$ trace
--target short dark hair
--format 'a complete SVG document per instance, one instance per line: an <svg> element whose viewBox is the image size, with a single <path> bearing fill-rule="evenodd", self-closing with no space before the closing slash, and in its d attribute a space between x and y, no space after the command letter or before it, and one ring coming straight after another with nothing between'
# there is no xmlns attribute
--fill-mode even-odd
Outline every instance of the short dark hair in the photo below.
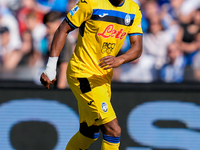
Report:
<svg viewBox="0 0 200 150"><path fill-rule="evenodd" d="M48 12L48 13L44 15L43 22L45 24L48 22L53 22L61 18L61 13L56 11L52 11Z"/></svg>
<svg viewBox="0 0 200 150"><path fill-rule="evenodd" d="M0 27L0 34L2 34L10 31L9 30L7 27L3 26L4 27Z"/></svg>

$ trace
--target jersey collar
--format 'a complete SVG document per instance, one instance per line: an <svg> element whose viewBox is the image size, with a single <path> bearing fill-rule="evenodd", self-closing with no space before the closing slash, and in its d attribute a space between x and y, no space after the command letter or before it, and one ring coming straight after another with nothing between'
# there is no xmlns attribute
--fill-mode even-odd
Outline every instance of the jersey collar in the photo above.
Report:
<svg viewBox="0 0 200 150"><path fill-rule="evenodd" d="M117 7L119 7L123 6L123 5L125 1L125 0L119 5L114 5L114 4L113 0L109 0L111 4Z"/></svg>

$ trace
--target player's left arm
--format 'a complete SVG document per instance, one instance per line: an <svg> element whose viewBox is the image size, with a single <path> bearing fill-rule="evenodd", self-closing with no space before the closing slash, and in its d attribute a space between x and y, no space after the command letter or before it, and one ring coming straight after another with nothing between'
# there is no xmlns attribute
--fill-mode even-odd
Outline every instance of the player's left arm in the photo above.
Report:
<svg viewBox="0 0 200 150"><path fill-rule="evenodd" d="M100 61L100 62L99 66L105 70L108 69L117 67L124 63L127 63L136 59L139 58L142 53L142 33L141 21L142 15L140 9L138 5L136 5L135 12L135 18L133 23L131 27L130 25L130 28L129 33L128 31L131 47L126 53L117 57L112 56L108 56L104 57L98 61Z"/></svg>
<svg viewBox="0 0 200 150"><path fill-rule="evenodd" d="M98 65L105 70L107 69L114 68L118 67L119 66L124 63L127 63L136 59L140 57L142 53L142 36L140 35L136 35L128 37L130 38L130 42L131 46L129 50L124 54L117 57L109 55L109 56L104 57L98 61L101 63Z"/></svg>
<svg viewBox="0 0 200 150"><path fill-rule="evenodd" d="M50 56L48 61L47 66L45 70L41 75L40 81L45 87L49 89L50 84L53 84L56 80L56 72L58 57L66 41L66 38L69 32L70 32L76 28L80 27L82 23L90 18L92 13L92 9L90 3L89 5L89 1L85 3L85 1L79 1L69 12L66 17L60 25L56 32L55 32L53 40L51 46L50 52Z"/></svg>

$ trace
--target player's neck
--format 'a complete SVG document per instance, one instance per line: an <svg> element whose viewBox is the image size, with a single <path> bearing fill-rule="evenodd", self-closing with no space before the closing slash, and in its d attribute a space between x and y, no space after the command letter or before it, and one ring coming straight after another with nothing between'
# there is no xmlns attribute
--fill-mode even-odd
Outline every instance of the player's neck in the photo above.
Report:
<svg viewBox="0 0 200 150"><path fill-rule="evenodd" d="M109 0L110 2L111 3L113 4L111 5L118 6L122 6L125 0Z"/></svg>

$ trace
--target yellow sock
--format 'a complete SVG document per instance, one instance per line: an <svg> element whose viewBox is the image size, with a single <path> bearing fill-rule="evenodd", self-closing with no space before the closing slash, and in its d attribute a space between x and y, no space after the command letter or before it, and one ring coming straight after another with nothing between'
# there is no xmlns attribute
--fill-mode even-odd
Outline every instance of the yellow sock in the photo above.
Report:
<svg viewBox="0 0 200 150"><path fill-rule="evenodd" d="M102 147L101 145L101 150L119 150L120 141L120 137L112 137L104 134L103 136Z"/></svg>
<svg viewBox="0 0 200 150"><path fill-rule="evenodd" d="M95 133L94 136L93 140L92 138L89 138L81 134L79 130L70 140L67 145L65 150L87 150L92 143L98 139L99 133Z"/></svg>

